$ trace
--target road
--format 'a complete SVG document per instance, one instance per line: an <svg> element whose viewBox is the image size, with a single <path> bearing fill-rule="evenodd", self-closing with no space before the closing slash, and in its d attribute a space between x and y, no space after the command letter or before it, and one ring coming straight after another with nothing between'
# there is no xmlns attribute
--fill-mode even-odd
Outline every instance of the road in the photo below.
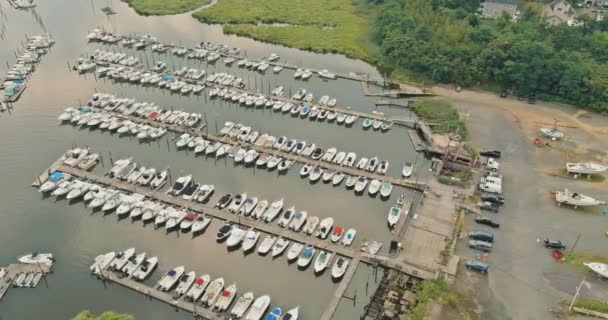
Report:
<svg viewBox="0 0 608 320"><path fill-rule="evenodd" d="M589 272L579 271L552 258L549 251L537 241L546 237L563 240L570 248L579 234L583 234L575 250L597 254L608 255L606 233L608 229L608 217L596 214L578 213L570 209L557 207L548 191L567 187L598 197L608 197L606 183L591 183L553 177L546 174L565 164L565 157L562 152L538 149L530 143L534 129L532 124L540 120L549 121L555 117L562 121L572 123L579 128L566 131L570 138L563 146L576 149L588 157L592 153L600 157L607 156L596 151L607 150L606 120L595 116L586 123L572 116L576 111L545 105L531 106L519 101L499 98L491 94L468 91L459 93L443 88L434 88L441 98L450 100L466 120L470 133L470 138L477 147L502 149L501 171L505 177L503 189L507 203L498 214L487 214L502 224L496 232L495 248L489 256L491 271L487 277L468 272L462 267L457 282L457 287L473 294L475 312L480 319L553 319L554 315L548 311L558 302L572 295L575 287L585 276L592 285L591 290L583 289L582 295L595 297L606 301L608 294L608 281L599 279ZM475 257L476 253L466 247L466 241L461 241L456 253L465 258ZM466 217L465 232L485 228L475 224L472 217Z"/></svg>

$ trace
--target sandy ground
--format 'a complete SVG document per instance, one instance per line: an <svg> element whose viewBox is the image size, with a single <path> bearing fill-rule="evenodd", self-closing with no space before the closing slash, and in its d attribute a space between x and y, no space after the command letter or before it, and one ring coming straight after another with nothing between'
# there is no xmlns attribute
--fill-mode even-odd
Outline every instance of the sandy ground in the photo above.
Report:
<svg viewBox="0 0 608 320"><path fill-rule="evenodd" d="M605 208L584 212L556 206L550 191L566 187L608 201L608 185L606 181L596 183L555 176L568 160L591 160L608 163L608 118L557 105L539 102L534 106L514 99L502 99L492 94L472 91L457 92L450 88L435 87L438 98L451 101L467 123L473 144L480 148L494 148L502 150L501 173L505 176L503 192L507 202L499 214L486 214L501 224L501 229L491 230L474 223L472 216L465 219L465 231L482 230L494 232L496 238L494 250L487 257L492 270L486 277L460 268L455 287L460 291L474 318L483 319L557 319L556 315L549 311L559 302L569 298L575 286L585 277L592 283L592 289L583 291L584 295L604 300L608 299L608 281L596 278L592 273L576 270L551 258L550 252L539 244L537 240L548 237L564 241L570 250L578 234L582 234L575 250L608 256L608 240L604 234L608 229L608 217L596 213ZM548 148L536 148L531 142L535 138L540 127L552 127L555 120L566 135L565 141L551 142ZM460 241L456 252L463 257L463 261L476 257L477 253L466 247L466 241Z"/></svg>

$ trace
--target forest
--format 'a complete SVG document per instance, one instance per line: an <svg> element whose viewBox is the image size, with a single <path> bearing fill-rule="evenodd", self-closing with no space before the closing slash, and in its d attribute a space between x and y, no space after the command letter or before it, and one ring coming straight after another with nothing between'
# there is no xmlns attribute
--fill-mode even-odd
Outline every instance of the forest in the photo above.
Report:
<svg viewBox="0 0 608 320"><path fill-rule="evenodd" d="M403 70L419 74L435 82L453 83L465 86L494 84L515 94L524 95L535 94L543 99L575 104L599 112L608 112L608 19L599 22L585 17L581 18L581 25L574 27L565 25L549 26L544 20L537 6L523 7L519 21L511 21L511 17L504 16L496 20L483 19L476 12L479 6L479 0L370 0L378 8L371 18L372 37L379 47L383 60L382 67L390 71Z"/></svg>

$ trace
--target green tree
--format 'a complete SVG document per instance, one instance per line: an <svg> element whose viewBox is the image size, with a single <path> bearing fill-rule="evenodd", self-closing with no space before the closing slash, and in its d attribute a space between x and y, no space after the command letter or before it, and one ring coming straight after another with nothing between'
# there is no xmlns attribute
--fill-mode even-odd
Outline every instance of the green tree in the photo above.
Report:
<svg viewBox="0 0 608 320"><path fill-rule="evenodd" d="M135 317L131 315L126 314L122 314L116 313L112 311L107 311L96 317L88 310L85 310L80 313L73 318L72 320L135 320Z"/></svg>

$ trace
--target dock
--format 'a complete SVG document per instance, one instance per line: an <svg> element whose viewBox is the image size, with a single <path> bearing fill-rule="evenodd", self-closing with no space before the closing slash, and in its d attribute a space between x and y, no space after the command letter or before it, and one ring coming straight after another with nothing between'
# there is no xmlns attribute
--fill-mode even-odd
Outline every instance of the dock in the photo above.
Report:
<svg viewBox="0 0 608 320"><path fill-rule="evenodd" d="M348 268L340 283L334 292L320 319L321 320L331 320L339 303L352 279L358 266L360 262L359 258L354 258L356 259L351 260Z"/></svg>
<svg viewBox="0 0 608 320"><path fill-rule="evenodd" d="M401 215L399 220L394 227L392 232L393 234L392 238L392 242L399 242L403 239L406 222L408 219L411 208L413 203L411 199L407 198L404 202L400 209L402 210Z"/></svg>
<svg viewBox="0 0 608 320"><path fill-rule="evenodd" d="M216 313L210 310L189 302L183 299L176 300L171 294L157 290L157 289L147 286L128 277L121 277L107 270L105 270L100 278L104 281L108 281L113 282L130 289L143 294L149 298L158 300L166 303L176 308L178 308L207 320L222 320L225 319Z"/></svg>
<svg viewBox="0 0 608 320"><path fill-rule="evenodd" d="M4 277L0 278L0 300L4 297L6 293L11 287L13 281L16 276L20 273L29 272L41 272L43 275L43 279L51 270L51 266L44 264L31 264L15 263L17 264L12 264L6 267L2 267L7 271Z"/></svg>
<svg viewBox="0 0 608 320"><path fill-rule="evenodd" d="M405 103L400 103L399 101L391 100L379 100L374 103L377 106L388 106L406 108L410 108L409 103L410 105L410 100L405 101Z"/></svg>
<svg viewBox="0 0 608 320"><path fill-rule="evenodd" d="M253 144L248 142L232 140L227 137L222 137L209 134L207 131L159 122L143 118L132 116L126 116L120 113L111 111L105 111L99 108L91 107L94 109L120 118L127 119L135 123L149 125L153 127L162 127L170 131L180 134L187 133L194 136L199 136L214 142L221 142L226 144L235 145L255 150L261 153L266 153L301 163L331 169L351 175L359 176L363 176L369 179L376 179L382 181L387 181L394 185L421 191L425 189L425 182L382 175L376 173L358 169L353 167L347 167L319 160L315 160L311 158L266 147Z"/></svg>

